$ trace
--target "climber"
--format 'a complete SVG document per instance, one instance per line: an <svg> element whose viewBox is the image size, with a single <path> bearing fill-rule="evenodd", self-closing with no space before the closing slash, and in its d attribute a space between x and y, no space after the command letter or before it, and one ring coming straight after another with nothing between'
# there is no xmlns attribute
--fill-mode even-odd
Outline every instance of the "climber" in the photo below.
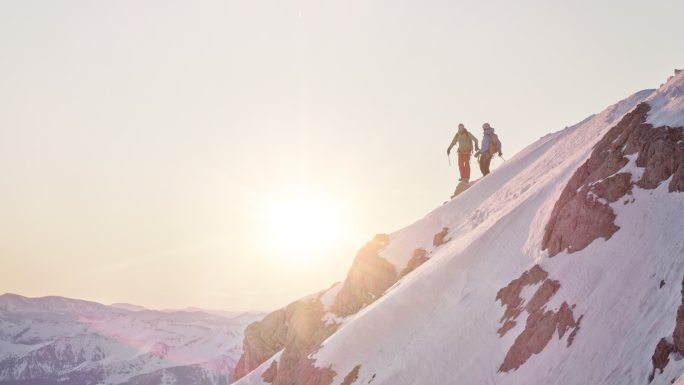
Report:
<svg viewBox="0 0 684 385"><path fill-rule="evenodd" d="M477 138L468 131L461 122L458 126L458 130L447 150L447 154L449 157L452 147L458 143L457 153L458 155L458 163L460 175L459 181L468 181L470 178L470 158L472 154L473 146L473 142L476 151L479 151Z"/></svg>
<svg viewBox="0 0 684 385"><path fill-rule="evenodd" d="M488 123L484 123L482 127L483 131L482 148L474 155L478 158L481 172L483 176L485 176L490 173L490 163L494 154L498 154L501 158L502 154L501 149L501 143L497 136L494 132L494 128Z"/></svg>

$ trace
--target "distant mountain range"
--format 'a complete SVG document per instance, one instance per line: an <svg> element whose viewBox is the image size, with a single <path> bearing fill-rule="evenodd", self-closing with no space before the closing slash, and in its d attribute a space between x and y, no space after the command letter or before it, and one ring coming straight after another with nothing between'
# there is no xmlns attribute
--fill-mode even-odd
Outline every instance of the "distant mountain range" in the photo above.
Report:
<svg viewBox="0 0 684 385"><path fill-rule="evenodd" d="M114 304L109 306L93 302L54 296L37 298L29 298L14 294L0 295L0 384L80 385L115 384L129 385L178 384L225 385L231 381L230 374L242 352L242 340L245 326L263 316L258 313L239 313L201 310L196 308L157 311L130 304Z"/></svg>

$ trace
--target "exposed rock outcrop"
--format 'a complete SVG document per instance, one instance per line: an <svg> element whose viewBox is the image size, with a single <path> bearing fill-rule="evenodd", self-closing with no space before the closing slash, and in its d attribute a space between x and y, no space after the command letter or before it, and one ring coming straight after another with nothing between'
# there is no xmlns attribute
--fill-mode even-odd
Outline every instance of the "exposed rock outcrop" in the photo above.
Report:
<svg viewBox="0 0 684 385"><path fill-rule="evenodd" d="M358 374L361 367L361 365L357 365L346 375L341 385L350 385L354 383L358 378Z"/></svg>
<svg viewBox="0 0 684 385"><path fill-rule="evenodd" d="M674 347L666 338L662 338L658 343L653 354L652 359L653 370L649 376L649 383L654 379L657 369L661 374L666 366L669 362L669 358L670 354L674 351Z"/></svg>
<svg viewBox="0 0 684 385"><path fill-rule="evenodd" d="M671 337L661 339L656 346L652 358L653 370L649 378L649 382L652 381L656 373L656 369L660 369L660 374L669 362L670 354L675 353L682 355L684 355L684 278L682 281L681 297L682 297L681 303L677 310L675 327Z"/></svg>
<svg viewBox="0 0 684 385"><path fill-rule="evenodd" d="M670 343L669 338L662 338L656 346L652 357L653 371L649 377L649 381L652 381L656 373L656 369L660 369L660 374L669 362L669 357L671 353L677 353L684 356L684 280L683 278L681 292L682 300L680 305L677 310L675 326Z"/></svg>
<svg viewBox="0 0 684 385"><path fill-rule="evenodd" d="M556 311L546 309L547 304L560 288L560 281L549 279L547 273L539 265L535 265L519 277L510 282L507 286L499 290L496 297L506 308L500 321L502 325L497 332L503 336L516 325L516 320L523 310L528 313L525 329L517 336L513 344L508 351L499 370L505 372L518 368L526 362L531 355L540 353L552 339L553 335L557 330L560 340L572 328L572 333L568 336L567 345L571 345L579 328L581 317L575 320L572 308L564 301ZM524 287L539 285L526 305L520 295Z"/></svg>
<svg viewBox="0 0 684 385"><path fill-rule="evenodd" d="M299 384L304 385L327 385L331 383L336 374L332 369L315 367L315 362L310 356L318 350L324 340L337 330L338 323L323 321L327 312L318 298L307 298L293 303L268 315L261 321L251 324L245 331L244 352L234 373L234 378L239 379L256 368L276 353L282 350L279 360L271 365L262 375L264 380L275 385ZM335 297L329 312L342 317L354 314L378 298L400 278L394 266L378 254L389 242L389 236L379 233L359 251L343 285ZM416 251L414 264L418 266L427 254Z"/></svg>
<svg viewBox="0 0 684 385"><path fill-rule="evenodd" d="M278 365L277 361L274 360L267 370L262 374L262 378L265 382L269 383L273 383L277 375L277 371Z"/></svg>
<svg viewBox="0 0 684 385"><path fill-rule="evenodd" d="M452 239L445 239L448 234L449 229L448 227L444 227L440 232L434 235L433 240L433 245L436 247L440 246L450 241Z"/></svg>
<svg viewBox="0 0 684 385"><path fill-rule="evenodd" d="M672 177L668 187L669 191L684 191L684 133L682 128L662 127L654 127L646 122L650 106L644 102L623 117L621 121L609 131L595 147L589 159L577 169L562 192L554 207L546 227L541 249L548 249L549 255L553 256L565 250L570 253L581 250L600 237L608 239L620 228L614 224L615 214L610 205L630 193L634 185L646 189L656 188L660 183ZM645 169L637 182L631 172L621 171L629 162L627 155L637 154L636 166Z"/></svg>
<svg viewBox="0 0 684 385"><path fill-rule="evenodd" d="M400 278L406 275L421 265L428 260L427 254L426 250L422 248L417 248L419 249L414 250L412 258L408 262L406 266L402 271L399 276Z"/></svg>
<svg viewBox="0 0 684 385"><path fill-rule="evenodd" d="M461 181L463 182L459 182L450 198L452 199L465 191L476 182L472 181L474 182L465 181Z"/></svg>
<svg viewBox="0 0 684 385"><path fill-rule="evenodd" d="M284 348L288 332L287 319L295 310L297 303L294 303L283 309L280 309L268 314L260 321L255 322L249 325L245 330L245 335L243 341L243 353L238 362L233 372L233 378L238 379L250 372L278 352Z"/></svg>
<svg viewBox="0 0 684 385"><path fill-rule="evenodd" d="M292 314L288 321L289 328L285 348L281 354L273 381L274 385L304 384L317 385L327 385L331 383L336 373L329 368L319 368L315 366L315 361L309 356L319 349L321 343L337 329L337 324L327 324L322 320L324 313L323 305L316 299L301 301L301 305Z"/></svg>
<svg viewBox="0 0 684 385"><path fill-rule="evenodd" d="M522 290L525 286L531 286L543 281L548 277L548 273L542 269L539 265L534 265L532 268L524 272L520 277L513 280L505 287L499 290L496 297L506 308L500 321L502 325L498 332L500 336L505 335L507 331L516 325L515 319L521 314L522 310L523 299L519 296Z"/></svg>
<svg viewBox="0 0 684 385"><path fill-rule="evenodd" d="M527 319L526 326L522 333L517 337L513 345L509 350L499 370L505 372L516 369L526 362L532 354L537 354L541 352L551 340L556 330L561 340L569 329L573 329L573 333L578 330L581 318L575 321L572 310L567 302L563 302L558 311L545 311L541 308L529 314ZM571 345L575 335L571 335L568 339L567 346Z"/></svg>
<svg viewBox="0 0 684 385"><path fill-rule="evenodd" d="M392 285L398 280L398 275L393 265L378 255L379 251L389 243L389 235L381 234L375 236L373 240L367 243L358 253L340 292L336 297L332 310L336 315L345 316L354 314L362 308L375 300L380 296Z"/></svg>
<svg viewBox="0 0 684 385"><path fill-rule="evenodd" d="M296 383L301 384L329 385L336 373L329 368L319 368L314 365L314 361L308 356L319 348L321 342L337 329L337 324L327 324L322 320L325 313L323 306L317 298L309 298L292 303L284 309L278 310L268 315L264 320L251 324L245 334L244 351L237 368L241 371L234 371L234 378L238 379L257 367L278 351L282 350L279 360L274 362L262 375L265 381L277 385Z"/></svg>
<svg viewBox="0 0 684 385"><path fill-rule="evenodd" d="M684 279L682 282L682 289L681 293L682 297L682 301L678 309L677 313L677 317L674 331L673 332L673 342L675 350L684 356Z"/></svg>

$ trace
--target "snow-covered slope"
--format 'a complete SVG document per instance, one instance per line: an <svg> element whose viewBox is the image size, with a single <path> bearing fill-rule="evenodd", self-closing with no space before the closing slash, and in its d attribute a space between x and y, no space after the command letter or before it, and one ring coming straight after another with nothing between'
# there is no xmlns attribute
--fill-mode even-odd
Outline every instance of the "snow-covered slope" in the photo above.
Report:
<svg viewBox="0 0 684 385"><path fill-rule="evenodd" d="M236 370L237 384L508 384L671 384L684 372L684 287L684 72L679 72L658 90L641 91L578 124L540 139L463 193L410 226L389 235L379 235L359 252L346 280L311 298L300 300L248 327L244 344L245 351Z"/></svg>
<svg viewBox="0 0 684 385"><path fill-rule="evenodd" d="M160 312L132 306L107 306L92 302L58 297L28 298L12 294L0 295L0 384L21 380L28 384L32 381L48 384L66 383L75 385L98 384L152 384L173 383L177 380L190 379L197 384L226 384L230 374L242 352L241 343L245 326L259 318L258 314L228 318L197 311Z"/></svg>

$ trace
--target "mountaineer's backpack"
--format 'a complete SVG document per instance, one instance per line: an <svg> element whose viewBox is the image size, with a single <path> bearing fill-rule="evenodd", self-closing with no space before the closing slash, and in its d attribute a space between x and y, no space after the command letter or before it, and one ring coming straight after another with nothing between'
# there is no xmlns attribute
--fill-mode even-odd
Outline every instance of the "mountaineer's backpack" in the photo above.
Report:
<svg viewBox="0 0 684 385"><path fill-rule="evenodd" d="M492 155L499 153L501 150L501 143L498 137L495 133L490 133L488 139L488 148L487 152Z"/></svg>

